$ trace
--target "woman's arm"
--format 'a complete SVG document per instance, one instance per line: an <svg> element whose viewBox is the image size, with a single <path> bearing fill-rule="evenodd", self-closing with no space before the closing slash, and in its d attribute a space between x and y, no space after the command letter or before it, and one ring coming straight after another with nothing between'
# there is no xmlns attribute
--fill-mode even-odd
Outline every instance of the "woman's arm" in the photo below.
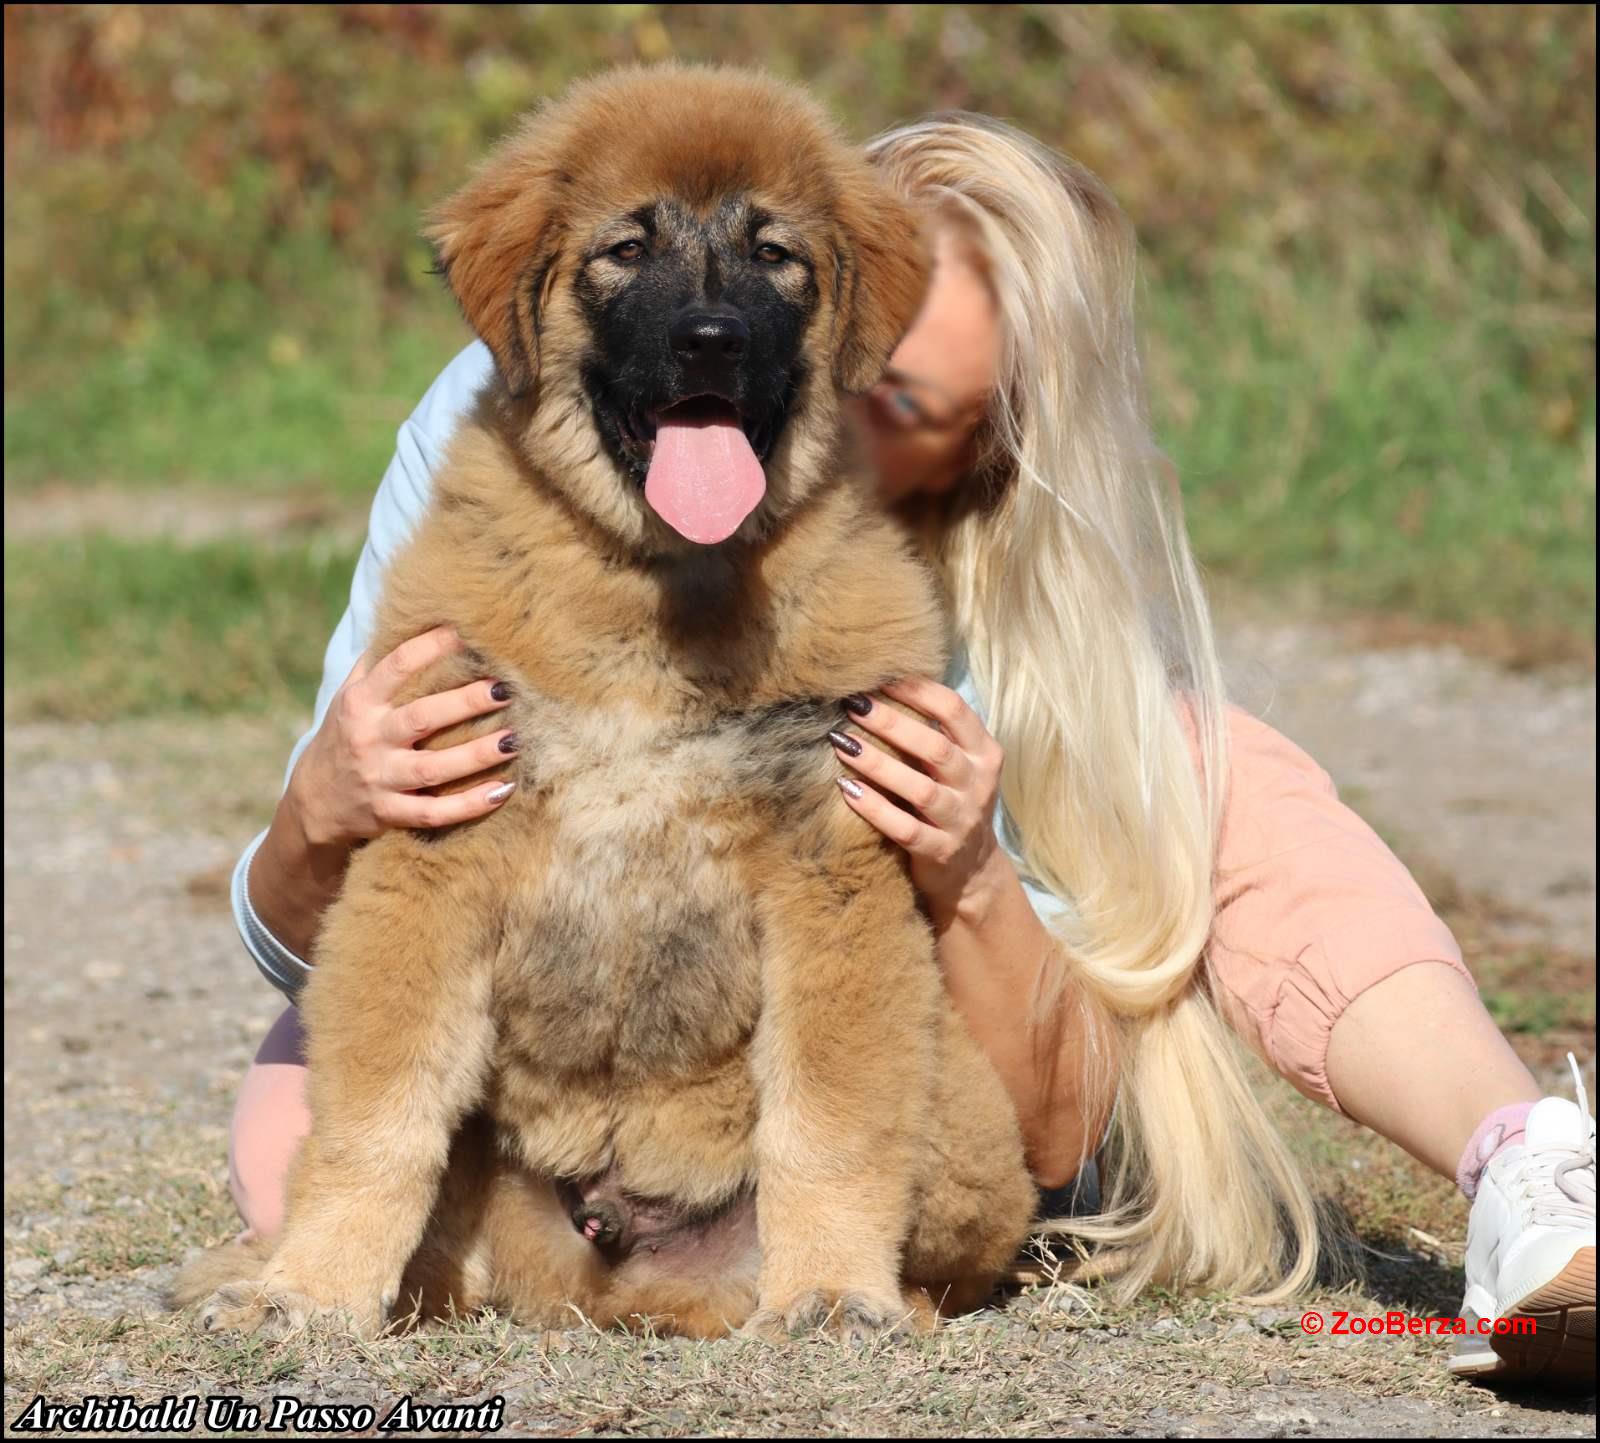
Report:
<svg viewBox="0 0 1600 1443"><path fill-rule="evenodd" d="M1096 1028L1059 943L1040 919L1069 911L1063 903L1025 882L999 828L996 808L1003 754L983 721L982 705L959 652L943 684L916 677L883 686L883 693L938 725L856 696L844 702L854 724L886 741L915 767L838 732L832 735L839 760L875 785L841 785L849 806L909 854L911 879L929 907L949 995L1013 1100L1031 1170L1039 1184L1052 1189L1072 1180L1104 1134L1115 1099L1116 1077L1106 1035ZM890 794L912 804L912 814L888 801Z"/></svg>
<svg viewBox="0 0 1600 1443"><path fill-rule="evenodd" d="M316 932L321 914L337 894L355 847L391 828L432 828L467 821L491 811L510 795L511 787L496 779L448 797L416 795L417 791L479 774L502 762L517 742L505 729L440 751L419 751L416 744L448 726L497 710L509 703L510 691L488 678L396 707L393 699L407 680L463 647L459 635L441 626L402 644L373 667L363 657L335 695L315 736L300 756L268 830L244 863L249 888L240 899L257 941L269 945L274 940L294 956L278 958L274 974L292 973Z"/></svg>
<svg viewBox="0 0 1600 1443"><path fill-rule="evenodd" d="M1030 1171L1042 1189L1059 1188L1075 1178L1106 1132L1116 1095L1116 1074L1106 1050L1108 1039L1099 1033L1065 962L1060 943L1044 926L1008 854L997 848L948 918L935 917L938 954L950 998L1001 1079L1016 1109ZM1035 998L1041 985L1059 991L1045 1013L1035 1019Z"/></svg>
<svg viewBox="0 0 1600 1443"><path fill-rule="evenodd" d="M353 577L350 602L328 645L312 725L291 752L282 796L267 831L253 840L236 867L232 897L239 934L265 976L292 998L308 971L303 959L327 906L336 896L355 846L391 825L439 825L405 818L392 799L398 788L428 785L392 757L408 724L433 723L423 735L505 703L487 694L493 679L471 688L414 703L409 715L388 711L386 703L408 668L424 665L455 643L442 633L408 643L370 669L363 652L371 637L385 569L422 517L431 496L431 477L450 435L492 370L492 360L480 342L461 352L438 377L398 433L396 451L372 506L368 534ZM480 789L439 800L486 810ZM434 755L464 754L448 765L465 764L470 745ZM420 735L414 730L404 743L408 748ZM504 732L485 740L493 746Z"/></svg>

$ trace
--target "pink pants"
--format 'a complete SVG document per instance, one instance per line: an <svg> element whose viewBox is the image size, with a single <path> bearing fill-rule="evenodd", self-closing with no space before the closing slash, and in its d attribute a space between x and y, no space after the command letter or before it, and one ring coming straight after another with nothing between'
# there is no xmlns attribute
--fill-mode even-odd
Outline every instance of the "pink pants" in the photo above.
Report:
<svg viewBox="0 0 1600 1443"><path fill-rule="evenodd" d="M1231 782L1218 854L1215 922L1210 953L1218 1003L1232 1026L1267 1064L1312 1099L1340 1111L1326 1074L1331 1029L1352 1001L1369 988L1416 962L1442 962L1470 979L1457 945L1406 869L1366 823L1340 802L1330 778L1293 743L1242 711L1230 708ZM235 1108L230 1139L230 1187L248 1230L275 1233L282 1219L287 1168L310 1125L298 1012L291 1006L275 1021L245 1077Z"/></svg>

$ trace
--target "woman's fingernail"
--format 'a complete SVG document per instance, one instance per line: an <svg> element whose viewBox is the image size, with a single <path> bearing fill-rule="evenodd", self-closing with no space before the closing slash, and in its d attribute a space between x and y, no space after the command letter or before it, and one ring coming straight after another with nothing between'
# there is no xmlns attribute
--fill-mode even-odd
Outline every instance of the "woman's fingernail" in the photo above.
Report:
<svg viewBox="0 0 1600 1443"><path fill-rule="evenodd" d="M863 694L854 694L843 699L843 706L849 711L858 716L865 716L870 712L872 705L870 698Z"/></svg>
<svg viewBox="0 0 1600 1443"><path fill-rule="evenodd" d="M501 802L511 795L515 788L515 782L509 782L497 787L487 794L487 800L492 803L497 803Z"/></svg>
<svg viewBox="0 0 1600 1443"><path fill-rule="evenodd" d="M860 742L847 734L832 728L827 734L828 738L833 745L850 757L859 757L862 752L862 746Z"/></svg>
<svg viewBox="0 0 1600 1443"><path fill-rule="evenodd" d="M518 749L518 740L515 733L509 733L500 739L498 746L500 752L508 754L515 753Z"/></svg>
<svg viewBox="0 0 1600 1443"><path fill-rule="evenodd" d="M502 702L510 700L511 690L508 684L501 681L496 681L491 688L491 696L493 700Z"/></svg>
<svg viewBox="0 0 1600 1443"><path fill-rule="evenodd" d="M862 794L862 788L860 784L852 779L842 777L836 779L842 790L853 799L859 799Z"/></svg>

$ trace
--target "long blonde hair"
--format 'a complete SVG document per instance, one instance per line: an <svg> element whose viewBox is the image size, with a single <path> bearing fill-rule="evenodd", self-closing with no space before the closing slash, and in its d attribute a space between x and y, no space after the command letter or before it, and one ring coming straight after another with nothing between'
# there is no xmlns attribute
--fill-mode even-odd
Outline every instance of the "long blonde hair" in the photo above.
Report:
<svg viewBox="0 0 1600 1443"><path fill-rule="evenodd" d="M1121 1087L1103 1160L1103 1212L1058 1226L1099 1246L1091 1266L1128 1297L1153 1284L1280 1298L1310 1279L1317 1259L1317 1215L1307 1186L1247 1082L1238 1045L1216 1009L1206 955L1213 918L1213 868L1227 780L1224 694L1207 604L1187 539L1171 466L1153 441L1134 330L1136 240L1126 216L1097 177L1020 131L990 117L950 112L884 133L867 150L895 186L968 237L1000 307L1002 340L999 374L968 480L948 495L918 499L908 514L941 574L993 734L1004 750L1000 823L1034 879L1070 904L1035 992L1035 1018L1063 1004L1087 1007L1090 1035L1107 1039L1084 1063L1119 1067Z"/></svg>

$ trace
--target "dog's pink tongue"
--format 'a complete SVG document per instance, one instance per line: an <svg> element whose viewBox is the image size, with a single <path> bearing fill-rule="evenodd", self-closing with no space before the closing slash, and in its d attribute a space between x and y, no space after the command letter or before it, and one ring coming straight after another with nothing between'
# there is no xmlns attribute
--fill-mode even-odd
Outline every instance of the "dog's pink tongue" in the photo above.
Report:
<svg viewBox="0 0 1600 1443"><path fill-rule="evenodd" d="M687 539L703 544L718 543L732 534L764 497L765 473L738 423L701 416L677 418L659 416L654 449L645 484L645 498L658 515Z"/></svg>

